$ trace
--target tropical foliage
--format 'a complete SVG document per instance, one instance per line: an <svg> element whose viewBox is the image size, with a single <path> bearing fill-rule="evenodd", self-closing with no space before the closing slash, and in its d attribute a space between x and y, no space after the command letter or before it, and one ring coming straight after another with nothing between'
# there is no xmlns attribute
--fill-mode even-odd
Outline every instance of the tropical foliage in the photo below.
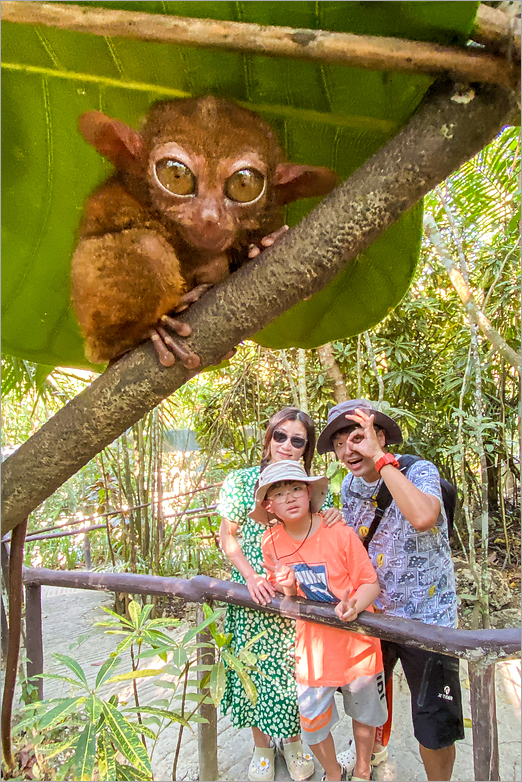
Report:
<svg viewBox="0 0 522 782"><path fill-rule="evenodd" d="M21 711L22 718L17 722L16 733L31 736L37 760L36 778L43 778L53 766L52 779L91 780L95 777L104 780L153 780L151 759L161 734L175 723L178 727L172 774L175 781L183 731L208 720L197 713L201 704L211 703L217 708L223 696L226 667L236 670L250 700L256 702L257 692L248 672L256 666L255 644L260 635L253 638L237 657L230 648L230 636L219 631L216 622L222 619L222 611L213 611L208 605L204 606L205 619L176 638L166 630L180 623L173 619L149 619L153 606L150 602L142 608L132 600L128 606L129 619L124 618L105 608L112 619L97 624L108 628L107 633L125 636L113 652L102 664L93 684L89 683L86 673L77 661L69 655L55 654L56 661L66 668L66 673L43 673L43 678L60 682L71 690L70 696L28 703ZM137 680L151 678L157 687L165 691L170 697L139 703ZM122 699L118 692L107 693L122 682L132 682L134 699L132 706ZM209 640L214 642L217 658L211 665L200 662L201 653L213 647ZM152 658L161 665L150 668L140 667L140 662ZM115 673L124 660L131 663L130 670L122 674ZM209 627L210 638L201 641L196 638Z"/></svg>

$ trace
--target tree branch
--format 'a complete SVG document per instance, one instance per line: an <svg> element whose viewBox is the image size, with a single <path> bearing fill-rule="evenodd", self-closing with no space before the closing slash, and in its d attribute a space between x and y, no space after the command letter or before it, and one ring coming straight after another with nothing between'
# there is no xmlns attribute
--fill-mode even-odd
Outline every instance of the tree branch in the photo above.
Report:
<svg viewBox="0 0 522 782"><path fill-rule="evenodd" d="M499 332L494 328L489 320L476 303L470 288L461 272L457 269L432 216L425 213L424 220L424 232L432 244L439 258L442 262L447 272L451 282L469 317L480 329L494 348L498 351L505 361L517 369L521 370L521 358L509 345Z"/></svg>
<svg viewBox="0 0 522 782"><path fill-rule="evenodd" d="M293 305L321 289L432 188L493 139L511 117L517 100L512 92L499 87L477 87L464 104L452 84L446 84L432 91L405 128L310 213L307 218L274 245L212 290L190 308L185 318L194 330L186 345L201 357L201 369L215 365L240 341L252 336ZM18 524L60 485L147 412L196 374L177 364L170 368L161 367L150 341L120 359L58 413L4 462L2 474L3 534Z"/></svg>
<svg viewBox="0 0 522 782"><path fill-rule="evenodd" d="M478 9L475 24L475 28L470 37L475 41L481 43L503 53L509 57L520 60L521 54L521 44L520 19L516 14L512 16L497 8L492 8L481 3Z"/></svg>
<svg viewBox="0 0 522 782"><path fill-rule="evenodd" d="M475 50L401 39L256 24L197 18L189 18L129 11L82 7L57 3L23 2L16 0L3 0L2 5L2 20L16 23L37 24L105 36L115 36L196 47L219 48L229 51L235 51L371 69L449 75L456 80L468 82L496 83L515 87L519 78L518 69L505 58Z"/></svg>

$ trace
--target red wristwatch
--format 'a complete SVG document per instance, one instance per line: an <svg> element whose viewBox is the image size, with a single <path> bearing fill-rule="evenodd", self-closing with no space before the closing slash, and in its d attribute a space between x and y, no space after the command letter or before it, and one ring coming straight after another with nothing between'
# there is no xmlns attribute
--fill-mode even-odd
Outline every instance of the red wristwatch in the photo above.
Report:
<svg viewBox="0 0 522 782"><path fill-rule="evenodd" d="M389 464L393 466L398 469L400 468L399 463L395 457L392 453L387 453L382 457L375 463L375 467L376 471L380 473L380 472L385 465Z"/></svg>

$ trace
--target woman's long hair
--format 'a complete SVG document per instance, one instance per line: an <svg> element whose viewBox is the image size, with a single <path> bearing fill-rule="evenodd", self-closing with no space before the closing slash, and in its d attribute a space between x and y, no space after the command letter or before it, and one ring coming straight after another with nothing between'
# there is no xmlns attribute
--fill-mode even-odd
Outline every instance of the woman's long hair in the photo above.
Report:
<svg viewBox="0 0 522 782"><path fill-rule="evenodd" d="M308 414L295 407L287 407L272 416L268 423L265 434L261 462L261 473L270 461L270 444L275 430L282 424L288 421L299 421L305 427L307 440L303 455L304 469L309 476L315 447L316 438L314 423Z"/></svg>

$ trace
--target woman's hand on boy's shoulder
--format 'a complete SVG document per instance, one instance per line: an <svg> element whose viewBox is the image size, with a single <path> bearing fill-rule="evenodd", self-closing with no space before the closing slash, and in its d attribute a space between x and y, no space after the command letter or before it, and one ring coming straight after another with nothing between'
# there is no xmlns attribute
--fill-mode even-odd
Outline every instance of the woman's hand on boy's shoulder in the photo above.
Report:
<svg viewBox="0 0 522 782"><path fill-rule="evenodd" d="M329 527L333 526L338 523L344 523L344 517L342 513L339 509L335 508L327 508L329 509L322 510L320 514L322 518L323 523L325 527Z"/></svg>

